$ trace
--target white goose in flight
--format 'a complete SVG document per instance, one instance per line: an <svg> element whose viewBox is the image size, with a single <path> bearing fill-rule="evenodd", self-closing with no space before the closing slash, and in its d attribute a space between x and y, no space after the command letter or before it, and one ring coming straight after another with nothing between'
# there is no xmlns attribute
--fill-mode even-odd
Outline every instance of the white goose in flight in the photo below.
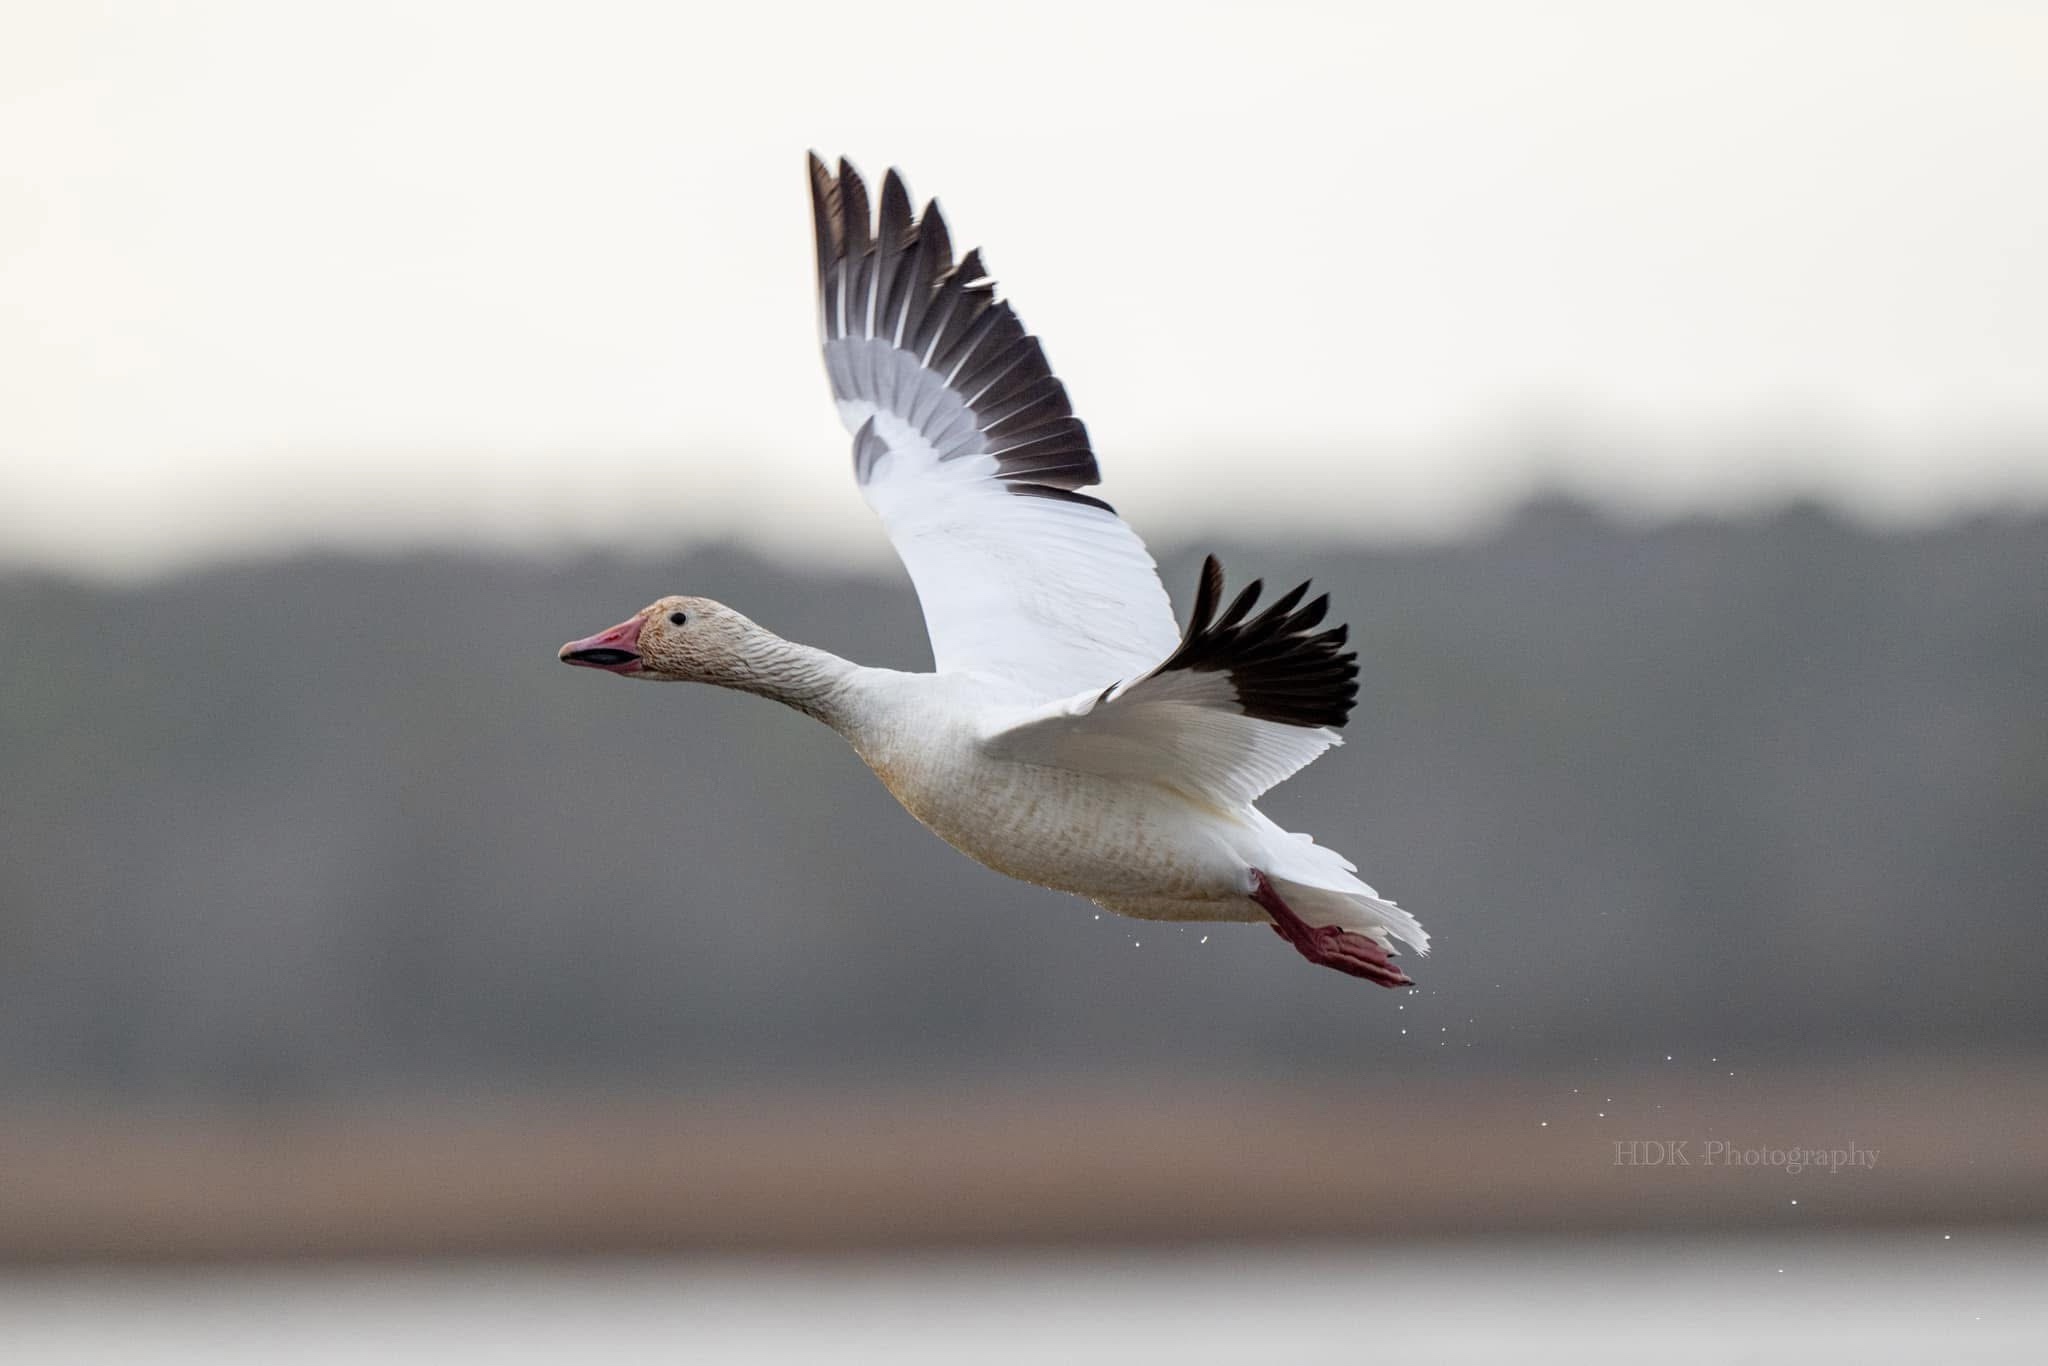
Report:
<svg viewBox="0 0 2048 1366"><path fill-rule="evenodd" d="M1223 573L1213 556L1205 564L1189 624L1179 630L1150 554L1108 504L1079 491L1100 481L1087 433L1042 353L971 251L957 261L935 202L915 216L903 179L892 169L882 184L876 219L862 178L843 160L835 176L814 154L810 159L825 366L852 445L853 472L916 586L934 655L930 674L870 668L777 636L724 604L700 597L664 597L613 628L561 647L563 662L640 679L703 682L764 695L818 718L843 736L909 812L961 852L1004 875L1080 896L1125 916L1178 921L1266 922L1308 960L1394 988L1411 982L1393 959L1394 938L1426 953L1428 937L1413 917L1360 881L1351 862L1261 815L1254 800L1336 744L1356 695L1357 666L1343 627L1321 630L1327 598L1304 602L1305 584L1256 612L1257 582L1224 605Z"/></svg>

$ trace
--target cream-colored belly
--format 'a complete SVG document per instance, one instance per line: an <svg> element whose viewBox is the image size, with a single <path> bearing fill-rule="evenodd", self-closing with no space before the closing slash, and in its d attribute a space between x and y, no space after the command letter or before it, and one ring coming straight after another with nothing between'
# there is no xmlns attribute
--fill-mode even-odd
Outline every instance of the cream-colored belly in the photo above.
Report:
<svg viewBox="0 0 2048 1366"><path fill-rule="evenodd" d="M1188 902L1243 901L1243 860L1234 849L1229 818L1152 784L999 761L949 763L942 759L924 762L894 763L869 761L888 789L911 814L965 855L1009 877L1097 900L1116 909L1159 902L1151 914L1189 919L1189 912L1169 913L1166 907Z"/></svg>

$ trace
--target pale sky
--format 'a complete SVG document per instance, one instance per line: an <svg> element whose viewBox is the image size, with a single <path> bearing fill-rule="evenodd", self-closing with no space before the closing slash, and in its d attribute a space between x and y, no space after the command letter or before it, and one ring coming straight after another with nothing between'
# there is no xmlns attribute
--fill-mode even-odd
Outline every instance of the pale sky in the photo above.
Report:
<svg viewBox="0 0 2048 1366"><path fill-rule="evenodd" d="M1532 489L1563 485L1648 517L1818 495L1877 523L1918 523L1980 508L2048 505L2048 6L2025 3L1830 4L972 5L10 4L0 30L0 561L123 574L307 544L667 547L730 536L827 557L885 553L856 491L817 355L803 150L813 146L942 198L959 246L978 243L1090 423L1111 500L1155 542L1224 527L1402 539L1480 526Z"/></svg>

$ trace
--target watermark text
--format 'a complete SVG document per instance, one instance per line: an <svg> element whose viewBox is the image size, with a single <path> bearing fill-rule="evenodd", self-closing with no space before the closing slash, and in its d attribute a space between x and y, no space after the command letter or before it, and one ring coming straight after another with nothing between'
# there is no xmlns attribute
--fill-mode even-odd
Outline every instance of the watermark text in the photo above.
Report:
<svg viewBox="0 0 2048 1366"><path fill-rule="evenodd" d="M1695 1167L1775 1168L1793 1176L1812 1168L1834 1174L1846 1169L1876 1170L1881 1151L1853 1142L1823 1146L1779 1146L1722 1139L1663 1139L1614 1139L1612 1164L1618 1166L1664 1168Z"/></svg>

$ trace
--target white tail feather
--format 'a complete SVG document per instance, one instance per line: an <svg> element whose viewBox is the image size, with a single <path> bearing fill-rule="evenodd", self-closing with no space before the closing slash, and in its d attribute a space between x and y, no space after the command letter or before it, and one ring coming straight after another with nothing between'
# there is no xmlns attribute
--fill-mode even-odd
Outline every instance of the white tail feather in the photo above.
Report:
<svg viewBox="0 0 2048 1366"><path fill-rule="evenodd" d="M1249 813L1260 833L1265 862L1259 865L1273 879L1282 898L1311 925L1335 925L1370 935L1385 947L1391 935L1426 956L1430 937L1411 913L1385 898L1356 876L1356 865L1333 850L1316 844L1307 834L1288 832L1254 809Z"/></svg>

